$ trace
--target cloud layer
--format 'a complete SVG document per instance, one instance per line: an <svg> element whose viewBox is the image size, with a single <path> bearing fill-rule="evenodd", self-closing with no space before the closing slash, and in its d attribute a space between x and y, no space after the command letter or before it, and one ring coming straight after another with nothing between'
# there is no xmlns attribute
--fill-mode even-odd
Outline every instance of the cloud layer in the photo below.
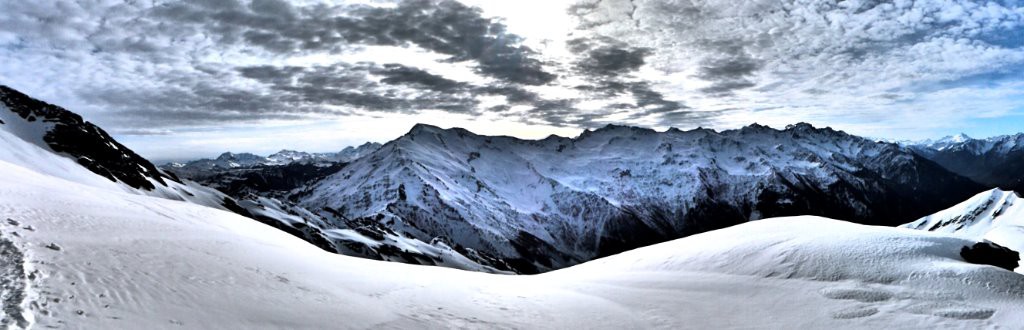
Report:
<svg viewBox="0 0 1024 330"><path fill-rule="evenodd" d="M835 126L863 134L899 135L911 130L928 134L982 118L1014 117L1022 112L1024 67L1024 3L1012 0L983 2L955 0L844 1L806 0L773 1L607 0L540 1L522 8L477 1L480 8L452 0L369 0L345 2L258 0L195 0L148 3L114 0L89 2L40 1L7 3L0 23L0 82L71 108L123 135L174 136L174 132L240 125L398 115L424 119L428 111L547 127L592 127L612 122L657 127L735 126L752 122L780 124L802 121ZM555 11L573 23L568 30L526 29L520 22Z"/></svg>

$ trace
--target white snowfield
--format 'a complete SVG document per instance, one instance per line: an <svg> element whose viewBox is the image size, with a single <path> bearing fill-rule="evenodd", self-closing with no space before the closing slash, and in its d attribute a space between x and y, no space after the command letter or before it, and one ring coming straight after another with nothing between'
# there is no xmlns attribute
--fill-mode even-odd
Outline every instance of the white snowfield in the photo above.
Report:
<svg viewBox="0 0 1024 330"><path fill-rule="evenodd" d="M966 201L932 215L901 226L907 228L945 233L960 237L977 240L988 240L1019 252L1024 252L1024 200L1014 192L1001 190L996 188L978 194ZM1016 271L1024 273L1024 267L1018 267Z"/></svg>
<svg viewBox="0 0 1024 330"><path fill-rule="evenodd" d="M751 328L1020 328L1024 322L1024 276L994 267L964 263L957 252L974 241L938 233L896 228L871 227L814 217L779 218L754 222L633 251L543 275L508 276L367 260L327 253L299 239L247 218L203 206L76 183L0 160L0 244L4 327L116 329L203 328L219 329L288 328Z"/></svg>

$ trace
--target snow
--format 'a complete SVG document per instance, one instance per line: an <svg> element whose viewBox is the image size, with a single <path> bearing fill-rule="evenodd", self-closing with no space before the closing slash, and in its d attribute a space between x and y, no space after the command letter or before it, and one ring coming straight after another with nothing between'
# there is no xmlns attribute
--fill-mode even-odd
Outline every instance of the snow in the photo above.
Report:
<svg viewBox="0 0 1024 330"><path fill-rule="evenodd" d="M951 234L955 236L976 240L988 240L1019 252L1024 252L1024 200L1013 191L1006 191L996 188L978 194L966 201L934 214L904 225L901 227ZM1024 273L1024 267L1018 267L1016 271Z"/></svg>
<svg viewBox="0 0 1024 330"><path fill-rule="evenodd" d="M3 263L3 281L25 285L10 286L20 301L5 301L5 315L26 314L35 327L116 328L553 328L974 328L1017 327L1024 323L1024 276L994 267L963 263L956 251L973 241L944 234L895 228L870 227L811 217L762 220L644 248L551 273L533 276L507 276L366 260L327 253L279 230L231 213L192 204L79 184L0 160L0 218L15 220L0 224L0 237L19 252L25 275L10 271L19 261ZM59 251L45 247L52 244L62 247Z"/></svg>

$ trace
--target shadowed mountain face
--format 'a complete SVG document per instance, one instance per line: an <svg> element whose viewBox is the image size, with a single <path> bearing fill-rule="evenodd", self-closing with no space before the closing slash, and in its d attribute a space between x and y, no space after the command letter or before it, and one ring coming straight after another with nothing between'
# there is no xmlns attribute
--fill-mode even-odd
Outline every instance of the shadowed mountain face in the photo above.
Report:
<svg viewBox="0 0 1024 330"><path fill-rule="evenodd" d="M153 190L156 184L166 185L164 179L178 181L175 177L162 175L154 165L113 139L104 131L95 125L85 121L78 115L62 108L30 97L6 86L0 85L0 103L29 123L21 128L36 131L32 132L40 136L47 146L55 152L64 154L74 159L80 164L95 173L116 182L121 182L136 189Z"/></svg>
<svg viewBox="0 0 1024 330"><path fill-rule="evenodd" d="M975 139L962 135L955 137L949 137L936 141L915 144L910 146L915 152L938 163L947 169L990 187L998 187L1003 189L1016 190L1024 189L1024 134L1017 134L983 139Z"/></svg>
<svg viewBox="0 0 1024 330"><path fill-rule="evenodd" d="M523 273L555 269L645 245L767 217L808 214L878 225L898 225L962 201L983 187L897 145L871 141L827 128L819 129L803 123L778 130L754 124L739 130L719 132L704 129L660 132L632 127L610 126L572 138L550 137L539 141L476 135L465 130L418 125L407 134L290 197L311 210L324 210L322 215L340 221L376 221L399 233L424 240L441 238L465 249L497 255Z"/></svg>

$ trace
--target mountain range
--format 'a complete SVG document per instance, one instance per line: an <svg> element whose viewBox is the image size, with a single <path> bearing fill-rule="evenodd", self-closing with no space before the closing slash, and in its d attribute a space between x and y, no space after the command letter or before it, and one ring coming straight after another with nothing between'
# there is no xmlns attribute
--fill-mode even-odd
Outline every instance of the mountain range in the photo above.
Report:
<svg viewBox="0 0 1024 330"><path fill-rule="evenodd" d="M915 152L939 164L949 170L962 175L989 187L998 187L1011 190L1024 188L1024 134L1019 133L1012 135L1006 135L980 139L971 138L965 134L960 134L932 141L925 141L906 143Z"/></svg>
<svg viewBox="0 0 1024 330"><path fill-rule="evenodd" d="M297 164L329 165L333 163L346 163L366 155L380 147L379 143L368 142L359 146L349 146L338 152L330 153L312 153L290 150L283 150L264 157L250 153L238 153L226 152L213 159L199 159L184 163L174 162L160 166L166 169L172 169L177 173L204 176L216 173L220 173L234 169L262 166L277 166Z"/></svg>

